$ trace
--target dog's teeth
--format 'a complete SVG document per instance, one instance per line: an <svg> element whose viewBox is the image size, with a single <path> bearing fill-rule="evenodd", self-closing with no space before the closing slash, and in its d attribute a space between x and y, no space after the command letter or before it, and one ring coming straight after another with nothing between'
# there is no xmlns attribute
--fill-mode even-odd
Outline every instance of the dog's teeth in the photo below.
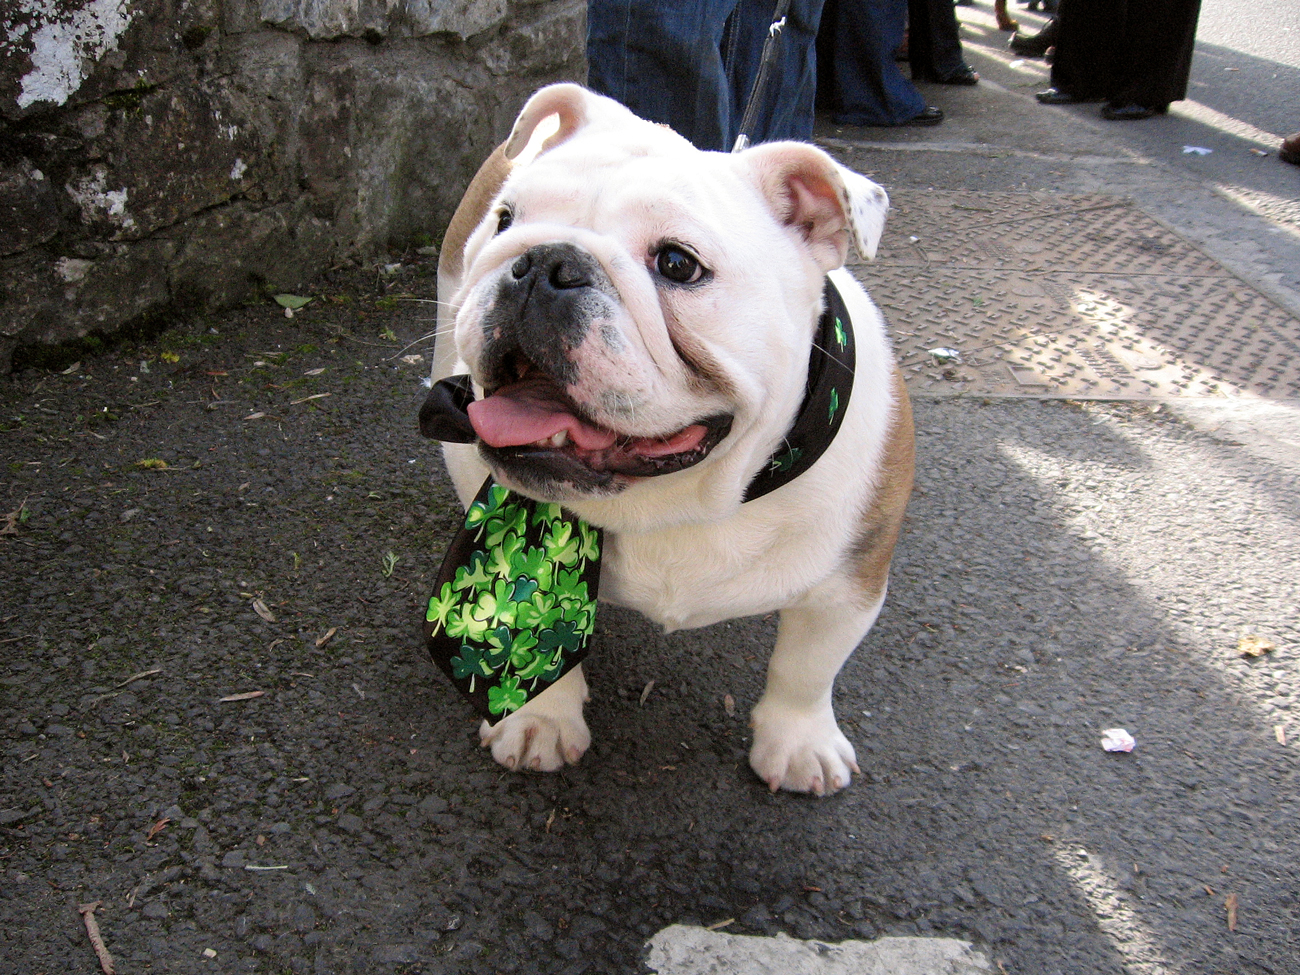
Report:
<svg viewBox="0 0 1300 975"><path fill-rule="evenodd" d="M549 445L556 448L563 447L568 441L568 437L567 430L561 430L556 433L547 441Z"/></svg>

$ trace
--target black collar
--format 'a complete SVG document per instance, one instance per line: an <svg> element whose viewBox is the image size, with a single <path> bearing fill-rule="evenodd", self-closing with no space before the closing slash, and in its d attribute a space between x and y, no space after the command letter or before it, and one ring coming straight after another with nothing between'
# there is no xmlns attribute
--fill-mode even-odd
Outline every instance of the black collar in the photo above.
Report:
<svg viewBox="0 0 1300 975"><path fill-rule="evenodd" d="M752 501L790 482L812 466L834 439L846 413L855 374L855 345L851 321L839 292L827 277L824 292L825 305L811 351L804 398L793 424L768 462L746 489L744 502Z"/></svg>
<svg viewBox="0 0 1300 975"><path fill-rule="evenodd" d="M804 398L793 424L770 459L745 490L744 502L752 501L788 483L812 466L832 442L844 418L852 389L855 370L855 347L852 325L842 298L828 277L824 290L825 308L821 316L810 357ZM420 411L420 430L425 436L449 442L472 443L477 439L465 409L475 396L468 375L456 375L435 383Z"/></svg>

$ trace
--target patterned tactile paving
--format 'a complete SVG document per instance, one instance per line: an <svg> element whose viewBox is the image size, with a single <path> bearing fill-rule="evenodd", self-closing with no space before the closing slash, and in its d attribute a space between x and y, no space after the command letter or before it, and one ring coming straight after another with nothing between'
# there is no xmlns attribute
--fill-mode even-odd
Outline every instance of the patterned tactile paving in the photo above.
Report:
<svg viewBox="0 0 1300 975"><path fill-rule="evenodd" d="M876 262L852 266L891 322L896 350L914 393L1117 399L1161 399L1250 396L1300 400L1300 321L1127 202L1112 197L898 191L892 195L893 210ZM937 349L955 350L957 357L930 352Z"/></svg>

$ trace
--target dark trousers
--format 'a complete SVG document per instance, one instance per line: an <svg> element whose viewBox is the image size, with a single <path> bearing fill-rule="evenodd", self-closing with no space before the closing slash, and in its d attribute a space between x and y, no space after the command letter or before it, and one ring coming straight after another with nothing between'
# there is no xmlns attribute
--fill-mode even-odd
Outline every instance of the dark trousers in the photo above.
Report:
<svg viewBox="0 0 1300 975"><path fill-rule="evenodd" d="M1061 0L1058 11L1059 33L1051 77L1053 87L1081 99L1106 100L1117 107L1135 104L1160 111L1186 96L1200 0Z"/></svg>
<svg viewBox="0 0 1300 975"><path fill-rule="evenodd" d="M826 0L818 42L819 85L818 102L832 112L833 121L840 124L883 126L901 125L920 114L927 105L920 93L902 73L892 55L901 43L906 20L906 0Z"/></svg>
<svg viewBox="0 0 1300 975"><path fill-rule="evenodd" d="M589 87L617 100L642 117L671 126L701 149L731 150L758 67L762 48L777 3L771 0L590 0L588 14ZM750 140L755 143L780 139L809 139L812 133L816 76L816 39L823 0L792 0L778 48L778 56Z"/></svg>
<svg viewBox="0 0 1300 975"><path fill-rule="evenodd" d="M908 0L908 14L910 26L909 37L909 56L912 79L924 81L943 81L966 68L959 36L960 29L952 0Z"/></svg>

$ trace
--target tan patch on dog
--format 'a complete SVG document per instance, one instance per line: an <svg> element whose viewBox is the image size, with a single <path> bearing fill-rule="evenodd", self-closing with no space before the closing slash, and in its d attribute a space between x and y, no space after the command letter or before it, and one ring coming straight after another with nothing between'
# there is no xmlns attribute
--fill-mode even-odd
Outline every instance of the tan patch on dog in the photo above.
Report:
<svg viewBox="0 0 1300 975"><path fill-rule="evenodd" d="M854 578L862 591L864 603L869 605L878 600L884 592L890 563L903 520L914 477L914 432L910 402L901 372L896 366L893 375L893 389L895 406L881 463L883 477L872 502L862 514L859 528L848 554Z"/></svg>
<svg viewBox="0 0 1300 975"><path fill-rule="evenodd" d="M501 189L512 168L511 160L506 156L504 144L497 147L480 168L469 185L447 228L439 256L438 275L440 280L459 280L462 276L465 245L469 237L485 216L488 208ZM439 300L450 300L450 295L439 295Z"/></svg>

